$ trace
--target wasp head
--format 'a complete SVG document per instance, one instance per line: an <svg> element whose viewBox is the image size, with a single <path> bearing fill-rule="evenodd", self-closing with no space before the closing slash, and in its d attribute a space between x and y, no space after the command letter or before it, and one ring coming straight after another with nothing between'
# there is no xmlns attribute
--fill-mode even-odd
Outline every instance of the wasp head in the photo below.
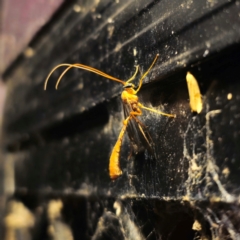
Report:
<svg viewBox="0 0 240 240"><path fill-rule="evenodd" d="M122 87L125 89L129 89L130 88L134 89L135 87L135 85L131 83L127 83Z"/></svg>

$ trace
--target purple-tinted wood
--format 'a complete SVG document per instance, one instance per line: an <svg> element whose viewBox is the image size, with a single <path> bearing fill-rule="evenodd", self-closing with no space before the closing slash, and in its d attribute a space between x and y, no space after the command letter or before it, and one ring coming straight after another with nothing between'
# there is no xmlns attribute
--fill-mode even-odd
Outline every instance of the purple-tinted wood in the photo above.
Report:
<svg viewBox="0 0 240 240"><path fill-rule="evenodd" d="M22 1L14 0L3 0L2 7L2 14L0 38L1 47L0 48L0 59L4 59L4 61L0 61L0 73L3 73L6 69L11 63L23 50L28 44L39 29L49 20L53 13L57 10L64 0L47 0L49 1L41 0L20 0Z"/></svg>

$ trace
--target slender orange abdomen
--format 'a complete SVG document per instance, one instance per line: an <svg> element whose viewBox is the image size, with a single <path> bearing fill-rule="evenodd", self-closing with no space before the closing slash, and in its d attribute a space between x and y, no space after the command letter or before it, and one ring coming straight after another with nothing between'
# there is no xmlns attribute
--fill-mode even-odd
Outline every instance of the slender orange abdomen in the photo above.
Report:
<svg viewBox="0 0 240 240"><path fill-rule="evenodd" d="M124 125L120 133L117 141L113 149L110 157L109 168L109 174L111 179L114 180L120 176L121 174L122 176L122 171L120 168L119 160L120 156L120 151L124 134L126 130L127 124L130 118L129 116L124 122Z"/></svg>

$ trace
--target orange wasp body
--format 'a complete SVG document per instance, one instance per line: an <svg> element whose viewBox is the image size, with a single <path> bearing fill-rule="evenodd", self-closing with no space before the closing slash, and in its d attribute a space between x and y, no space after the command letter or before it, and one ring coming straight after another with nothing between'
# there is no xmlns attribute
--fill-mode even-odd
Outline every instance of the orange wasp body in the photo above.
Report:
<svg viewBox="0 0 240 240"><path fill-rule="evenodd" d="M122 173L119 163L120 151L122 144L123 137L129 125L135 123L137 124L137 128L147 145L151 148L151 139L148 133L144 130L145 126L141 123L137 117L138 116L142 115L141 109L147 110L170 117L175 117L175 115L165 113L146 107L140 103L139 103L137 94L141 88L144 79L151 69L155 63L159 55L157 54L153 62L149 68L142 76L139 82L139 86L135 90L135 86L131 82L136 76L139 68L137 65L134 75L129 79L126 82L111 76L101 71L91 67L81 64L61 64L55 67L49 74L45 82L44 86L44 90L46 90L48 80L53 72L58 68L63 66L67 67L62 73L58 79L55 88L57 89L60 81L64 75L69 69L73 68L77 68L86 70L102 76L111 80L119 82L122 84L124 89L121 95L122 100L125 112L125 119L123 122L123 126L120 133L117 141L113 149L110 157L109 168L109 174L111 179L113 180L119 177Z"/></svg>

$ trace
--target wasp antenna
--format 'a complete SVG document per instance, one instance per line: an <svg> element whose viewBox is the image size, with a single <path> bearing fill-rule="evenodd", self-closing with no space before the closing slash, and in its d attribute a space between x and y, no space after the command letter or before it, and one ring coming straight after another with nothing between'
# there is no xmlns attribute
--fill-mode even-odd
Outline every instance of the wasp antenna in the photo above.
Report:
<svg viewBox="0 0 240 240"><path fill-rule="evenodd" d="M152 63L148 70L144 73L139 82L139 85L137 90L135 91L138 92L139 91L142 85L143 80L152 68L156 62L159 56L159 54L156 54L155 58Z"/></svg>
<svg viewBox="0 0 240 240"><path fill-rule="evenodd" d="M120 83L124 85L126 84L125 82L117 78L111 76L99 70L89 66L77 63L73 64L69 64L63 63L65 64L60 64L58 65L53 69L52 70L47 77L45 81L44 88L44 90L46 90L47 84L49 79L51 75L56 69L60 67L65 66L67 67L62 73L58 79L56 84L55 87L57 89L59 84L61 80L65 74L69 69L74 68L82 69L87 71L92 72L98 75L102 76L106 78Z"/></svg>
<svg viewBox="0 0 240 240"><path fill-rule="evenodd" d="M58 79L55 86L56 91L58 88L58 86L61 80L65 74L68 70L74 67L74 65L70 64L69 65L62 73Z"/></svg>
<svg viewBox="0 0 240 240"><path fill-rule="evenodd" d="M60 64L53 68L49 74L48 75L44 83L44 90L46 90L48 81L50 77L55 70L60 67L66 66L70 66L70 64L64 63L62 64Z"/></svg>
<svg viewBox="0 0 240 240"><path fill-rule="evenodd" d="M111 80L119 82L124 85L126 84L125 82L117 78L111 76L99 70L89 66L77 63L75 64L69 64L67 69L62 73L58 80L57 86L55 87L57 87L61 79L66 72L71 68L77 68L82 69L87 71L92 72L96 74L104 77Z"/></svg>
<svg viewBox="0 0 240 240"><path fill-rule="evenodd" d="M81 69L82 69L92 72L96 74L104 77L111 80L119 82L124 85L126 84L125 82L119 79L105 73L95 68L81 64L74 64L74 67Z"/></svg>
<svg viewBox="0 0 240 240"><path fill-rule="evenodd" d="M139 65L137 65L136 68L134 75L129 79L126 81L128 83L133 80L134 80L136 76L139 69Z"/></svg>

